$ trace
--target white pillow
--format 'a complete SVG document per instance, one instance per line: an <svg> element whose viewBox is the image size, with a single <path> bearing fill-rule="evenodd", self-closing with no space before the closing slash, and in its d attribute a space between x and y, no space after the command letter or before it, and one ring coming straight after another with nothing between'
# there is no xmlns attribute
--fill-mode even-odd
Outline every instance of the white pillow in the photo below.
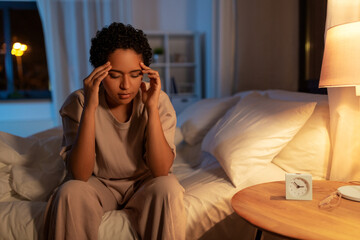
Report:
<svg viewBox="0 0 360 240"><path fill-rule="evenodd" d="M52 129L24 138L13 135L8 133L0 132L0 154L0 163L9 166L10 171L4 172L8 169L4 167L0 169L0 178L0 187L5 186L7 192L0 191L0 198L9 194L9 188L20 196L29 200L38 201L47 201L53 190L61 183L65 176L65 167L64 162L59 155L62 138L61 131L57 129Z"/></svg>
<svg viewBox="0 0 360 240"><path fill-rule="evenodd" d="M267 165L295 135L305 123L311 115L315 107L316 103L291 102L271 99L254 92L238 102L234 108L228 111L224 117L211 129L205 137L202 144L202 150L211 153L218 161L234 185L237 186L254 174L258 170Z"/></svg>
<svg viewBox="0 0 360 240"><path fill-rule="evenodd" d="M318 103L312 115L302 128L278 155L274 158L272 162L288 172L309 172L313 177L313 179L325 179L327 174L331 146L329 132L329 122L330 120L328 103L323 101Z"/></svg>
<svg viewBox="0 0 360 240"><path fill-rule="evenodd" d="M237 103L240 98L239 95L235 97L229 97L216 99L214 98L201 100L191 105L178 115L177 126L181 128L181 131L185 142L191 145L194 145L200 142L204 137L208 131L226 112L229 108Z"/></svg>
<svg viewBox="0 0 360 240"><path fill-rule="evenodd" d="M302 128L284 148L272 161L287 172L309 172L313 177L313 179L325 179L327 174L329 160L331 148L329 128L330 122L328 99L328 95L297 92L293 92L282 90L267 90L266 93L270 98L282 100L299 101L316 101L318 102L312 115Z"/></svg>

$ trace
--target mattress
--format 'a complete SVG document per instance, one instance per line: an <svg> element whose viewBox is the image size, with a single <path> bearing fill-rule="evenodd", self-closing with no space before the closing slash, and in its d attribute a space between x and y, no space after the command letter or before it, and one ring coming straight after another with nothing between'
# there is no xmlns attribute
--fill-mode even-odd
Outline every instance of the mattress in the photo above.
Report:
<svg viewBox="0 0 360 240"><path fill-rule="evenodd" d="M185 190L185 197L184 201L187 212L187 226L186 233L187 239L229 239L242 236L242 239L252 238L255 232L254 228L237 216L232 209L230 201L232 197L236 192L245 187L264 182L275 181L284 179L284 171L275 165L271 163L256 173L252 177L236 188L231 183L223 170L217 161L210 154L200 151L200 144L191 146L183 142L177 146L177 155L172 170ZM43 214L46 206L46 202L38 201L25 201L22 199L11 195L6 198L3 198L0 203L0 239L41 239L41 235L43 223ZM121 239L138 239L128 220L122 211L111 211L104 214L102 222L99 229L99 239L114 239L114 237Z"/></svg>

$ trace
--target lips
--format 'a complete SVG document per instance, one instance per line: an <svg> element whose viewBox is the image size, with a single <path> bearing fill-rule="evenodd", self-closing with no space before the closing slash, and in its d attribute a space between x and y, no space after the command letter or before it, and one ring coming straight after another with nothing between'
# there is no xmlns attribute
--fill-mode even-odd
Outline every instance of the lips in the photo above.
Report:
<svg viewBox="0 0 360 240"><path fill-rule="evenodd" d="M131 94L127 93L125 94L118 94L119 98L122 99L126 99L130 98Z"/></svg>

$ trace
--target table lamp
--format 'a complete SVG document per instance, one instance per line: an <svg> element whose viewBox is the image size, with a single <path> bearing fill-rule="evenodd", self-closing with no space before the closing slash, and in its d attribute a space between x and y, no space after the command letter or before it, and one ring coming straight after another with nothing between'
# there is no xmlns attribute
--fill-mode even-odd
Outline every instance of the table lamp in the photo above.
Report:
<svg viewBox="0 0 360 240"><path fill-rule="evenodd" d="M319 87L344 87L355 86L356 92L356 96L360 96L360 22L354 22L335 26L327 30L324 54L320 78Z"/></svg>
<svg viewBox="0 0 360 240"><path fill-rule="evenodd" d="M353 22L339 25L329 28L327 32L320 79L319 83L319 87L324 87L328 88L337 87L355 87L355 92L356 96L360 96L360 22ZM360 186L348 185L350 186L344 186L338 189L343 197L356 201L360 201Z"/></svg>

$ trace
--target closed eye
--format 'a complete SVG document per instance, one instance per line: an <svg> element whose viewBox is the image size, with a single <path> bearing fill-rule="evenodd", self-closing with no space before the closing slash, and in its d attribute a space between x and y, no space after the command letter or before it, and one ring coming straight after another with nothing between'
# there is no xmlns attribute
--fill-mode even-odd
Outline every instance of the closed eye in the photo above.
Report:
<svg viewBox="0 0 360 240"><path fill-rule="evenodd" d="M116 71L109 71L109 74L110 78L115 79L124 77L124 74L122 73L120 73ZM140 70L136 70L134 71L133 71L129 73L126 73L132 78L137 78L143 75L142 71Z"/></svg>
<svg viewBox="0 0 360 240"><path fill-rule="evenodd" d="M117 78L121 77L121 75L119 74L111 74L109 73L110 78L116 79Z"/></svg>
<svg viewBox="0 0 360 240"><path fill-rule="evenodd" d="M131 72L130 75L130 77L135 78L136 78L142 75L142 72L140 71L134 71L136 72Z"/></svg>

